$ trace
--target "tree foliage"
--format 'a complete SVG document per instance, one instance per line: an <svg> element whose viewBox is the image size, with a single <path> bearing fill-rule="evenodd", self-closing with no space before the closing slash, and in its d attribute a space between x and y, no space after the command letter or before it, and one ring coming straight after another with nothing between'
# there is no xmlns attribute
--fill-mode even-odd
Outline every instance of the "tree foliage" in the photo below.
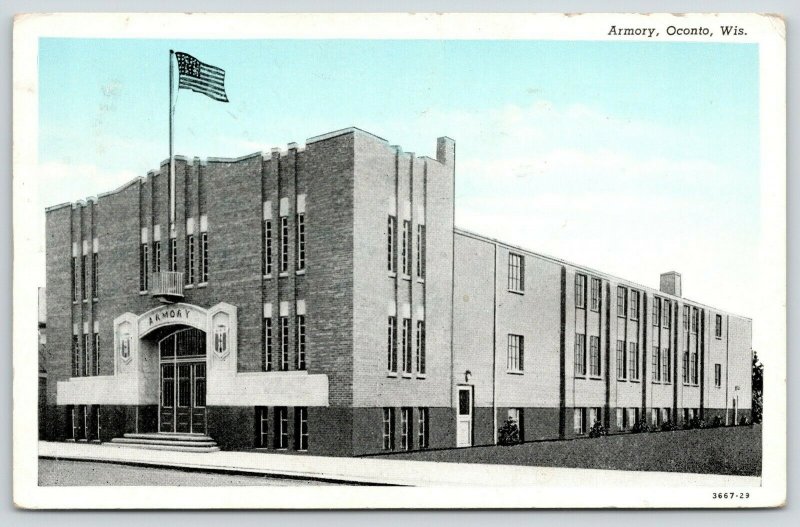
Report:
<svg viewBox="0 0 800 527"><path fill-rule="evenodd" d="M764 366L759 360L756 352L754 351L753 355L752 374L752 423L762 423L763 401L763 374Z"/></svg>

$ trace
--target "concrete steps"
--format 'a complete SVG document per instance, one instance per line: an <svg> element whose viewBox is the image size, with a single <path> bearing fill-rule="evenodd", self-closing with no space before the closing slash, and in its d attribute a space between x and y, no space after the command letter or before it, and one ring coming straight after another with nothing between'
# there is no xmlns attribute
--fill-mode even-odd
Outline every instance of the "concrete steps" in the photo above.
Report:
<svg viewBox="0 0 800 527"><path fill-rule="evenodd" d="M215 441L206 435L173 433L130 433L118 438L112 439L109 445L123 447L156 450L161 450L204 453L215 452L220 450Z"/></svg>

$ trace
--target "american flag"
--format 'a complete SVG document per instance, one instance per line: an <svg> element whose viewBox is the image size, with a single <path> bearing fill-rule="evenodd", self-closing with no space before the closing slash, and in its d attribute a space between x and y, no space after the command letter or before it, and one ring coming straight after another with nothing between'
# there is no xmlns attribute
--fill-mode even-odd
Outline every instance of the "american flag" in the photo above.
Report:
<svg viewBox="0 0 800 527"><path fill-rule="evenodd" d="M181 52L175 53L177 59L179 72L179 81L178 88L188 89L205 95L215 100L222 102L229 102L224 88L225 72L223 69L204 63L189 54Z"/></svg>

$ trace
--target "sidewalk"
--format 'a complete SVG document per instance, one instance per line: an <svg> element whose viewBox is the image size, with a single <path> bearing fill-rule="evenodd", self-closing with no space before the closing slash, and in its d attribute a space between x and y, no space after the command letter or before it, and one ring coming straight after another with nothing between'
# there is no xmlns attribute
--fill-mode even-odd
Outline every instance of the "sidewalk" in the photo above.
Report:
<svg viewBox="0 0 800 527"><path fill-rule="evenodd" d="M675 487L724 485L759 486L759 477L728 476L659 472L635 472L600 470L478 464L465 464L368 458L344 458L228 451L198 453L149 450L96 444L39 442L39 457L113 462L145 466L178 468L203 471L275 476L356 484L418 486L499 486L554 487L565 486L600 487Z"/></svg>

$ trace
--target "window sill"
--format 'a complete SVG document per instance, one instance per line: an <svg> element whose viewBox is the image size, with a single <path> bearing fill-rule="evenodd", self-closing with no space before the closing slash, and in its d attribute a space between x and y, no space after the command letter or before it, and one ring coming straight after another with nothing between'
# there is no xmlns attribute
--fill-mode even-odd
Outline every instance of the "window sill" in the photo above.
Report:
<svg viewBox="0 0 800 527"><path fill-rule="evenodd" d="M524 290L507 289L509 290L506 290L510 293L516 294L519 295L524 295Z"/></svg>
<svg viewBox="0 0 800 527"><path fill-rule="evenodd" d="M424 284L425 282L425 278L419 277L417 277L416 281L418 282L416 283Z"/></svg>
<svg viewBox="0 0 800 527"><path fill-rule="evenodd" d="M639 383L642 382L638 379L630 379L629 382L635 383Z"/></svg>
<svg viewBox="0 0 800 527"><path fill-rule="evenodd" d="M410 379L412 378L412 374L410 373L403 373L401 378Z"/></svg>
<svg viewBox="0 0 800 527"><path fill-rule="evenodd" d="M299 269L301 270L296 270L295 274L298 276L301 276L306 274L306 270L304 269Z"/></svg>
<svg viewBox="0 0 800 527"><path fill-rule="evenodd" d="M280 277L278 278L284 278L288 277L288 272L280 272L278 276Z"/></svg>
<svg viewBox="0 0 800 527"><path fill-rule="evenodd" d="M574 378L577 379L581 379L585 380L587 377L584 375L574 375Z"/></svg>
<svg viewBox="0 0 800 527"><path fill-rule="evenodd" d="M421 379L422 380L426 379L426 374L422 373L418 373L416 376L417 379Z"/></svg>
<svg viewBox="0 0 800 527"><path fill-rule="evenodd" d="M619 378L618 377L617 382L627 382L627 379L623 378Z"/></svg>
<svg viewBox="0 0 800 527"><path fill-rule="evenodd" d="M139 291L139 295L147 295L148 293L148 291L146 290L142 291Z"/></svg>
<svg viewBox="0 0 800 527"><path fill-rule="evenodd" d="M88 304L88 299L86 298L85 297L82 301L82 303L86 304L87 302Z"/></svg>
<svg viewBox="0 0 800 527"><path fill-rule="evenodd" d="M507 370L506 373L512 375L524 375L524 371L518 370Z"/></svg>
<svg viewBox="0 0 800 527"><path fill-rule="evenodd" d="M99 298L97 297L93 297L92 302L98 302L99 300Z"/></svg>
<svg viewBox="0 0 800 527"><path fill-rule="evenodd" d="M604 379L600 376L590 376L589 379L595 381L601 381Z"/></svg>
<svg viewBox="0 0 800 527"><path fill-rule="evenodd" d="M586 308L585 306L581 305L576 305L575 308L579 310L585 310Z"/></svg>
<svg viewBox="0 0 800 527"><path fill-rule="evenodd" d="M192 289L194 288L194 284L185 284L184 287L184 289Z"/></svg>
<svg viewBox="0 0 800 527"><path fill-rule="evenodd" d="M199 288L203 288L207 287L208 283L209 282L200 282L197 287Z"/></svg>
<svg viewBox="0 0 800 527"><path fill-rule="evenodd" d="M388 277L392 278L396 278L397 274L395 271L387 271Z"/></svg>
<svg viewBox="0 0 800 527"><path fill-rule="evenodd" d="M599 313L600 311L599 307L597 308L591 308L590 311L593 312Z"/></svg>
<svg viewBox="0 0 800 527"><path fill-rule="evenodd" d="M637 322L640 320L637 318L630 317L630 320L636 322Z"/></svg>
<svg viewBox="0 0 800 527"><path fill-rule="evenodd" d="M388 372L387 375L388 378L397 378L398 376L396 372Z"/></svg>
<svg viewBox="0 0 800 527"><path fill-rule="evenodd" d="M403 279L401 280L409 281L411 280L411 276L406 274L403 274L401 278Z"/></svg>
<svg viewBox="0 0 800 527"><path fill-rule="evenodd" d="M266 274L262 276L263 279L268 280L272 278L272 275L270 274Z"/></svg>

